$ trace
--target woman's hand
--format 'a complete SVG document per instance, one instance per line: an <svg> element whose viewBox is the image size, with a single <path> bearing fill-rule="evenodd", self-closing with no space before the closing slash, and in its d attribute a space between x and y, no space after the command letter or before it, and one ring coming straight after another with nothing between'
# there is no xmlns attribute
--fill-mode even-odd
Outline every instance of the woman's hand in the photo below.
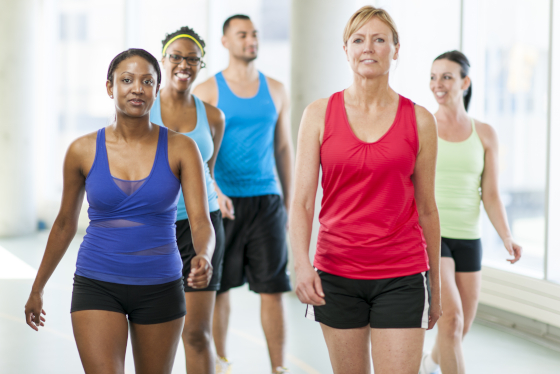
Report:
<svg viewBox="0 0 560 374"><path fill-rule="evenodd" d="M218 199L219 206L223 217L232 220L236 219L235 218L234 211L234 207L231 199L225 195L220 191L217 191Z"/></svg>
<svg viewBox="0 0 560 374"><path fill-rule="evenodd" d="M38 331L38 326L44 326L45 318L41 316L41 314L46 315L46 312L42 309L43 303L43 292L32 291L27 302L25 306L25 312L26 322L33 330Z"/></svg>
<svg viewBox="0 0 560 374"><path fill-rule="evenodd" d="M299 299L302 303L317 306L325 305L324 295L320 278L316 271L309 264L302 269L296 270L296 293Z"/></svg>
<svg viewBox="0 0 560 374"><path fill-rule="evenodd" d="M443 313L442 311L440 291L432 288L431 293L431 298L429 312L429 321L427 330L431 330L435 325Z"/></svg>
<svg viewBox="0 0 560 374"><path fill-rule="evenodd" d="M191 261L191 270L188 276L187 281L187 286L197 289L201 289L206 288L209 284L213 274L213 268L210 259L205 255L196 255Z"/></svg>
<svg viewBox="0 0 560 374"><path fill-rule="evenodd" d="M508 261L512 264L516 263L521 257L522 253L522 248L519 244L515 243L511 237L507 237L503 242L506 249L510 255L515 257L512 259L507 259L507 262Z"/></svg>

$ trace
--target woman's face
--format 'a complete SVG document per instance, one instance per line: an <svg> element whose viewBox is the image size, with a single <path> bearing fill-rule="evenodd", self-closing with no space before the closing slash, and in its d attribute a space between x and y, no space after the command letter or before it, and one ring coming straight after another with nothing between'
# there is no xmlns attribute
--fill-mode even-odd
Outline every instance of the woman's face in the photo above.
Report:
<svg viewBox="0 0 560 374"><path fill-rule="evenodd" d="M157 95L159 88L157 81L157 73L153 65L142 57L138 56L133 56L120 62L113 73L113 82L107 81L107 89L110 96L114 98L117 111L131 117L140 117L148 115Z"/></svg>
<svg viewBox="0 0 560 374"><path fill-rule="evenodd" d="M190 88L197 76L201 68L201 64L200 60L197 66L192 66L188 64L186 59L184 59L178 64L172 62L173 57L184 57L188 58L193 62L197 59L201 59L201 51L194 41L184 37L176 40L167 47L166 54L162 60L166 78L166 85L170 86L178 91L183 92Z"/></svg>
<svg viewBox="0 0 560 374"><path fill-rule="evenodd" d="M470 85L470 77L461 78L461 67L458 63L445 59L441 59L433 62L431 71L430 88L433 93L435 98L439 105L462 105L464 92Z"/></svg>
<svg viewBox="0 0 560 374"><path fill-rule="evenodd" d="M384 75L389 73L392 61L397 59L400 45L395 45L393 39L393 34L389 26L377 17L374 17L354 33L350 37L344 47L350 66L355 74L368 78Z"/></svg>

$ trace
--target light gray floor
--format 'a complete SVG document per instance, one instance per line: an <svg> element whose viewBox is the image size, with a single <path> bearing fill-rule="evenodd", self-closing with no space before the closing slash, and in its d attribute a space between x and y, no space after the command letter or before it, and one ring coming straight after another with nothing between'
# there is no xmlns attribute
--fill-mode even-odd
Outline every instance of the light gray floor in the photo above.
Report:
<svg viewBox="0 0 560 374"><path fill-rule="evenodd" d="M69 313L72 281L78 246L82 239L77 236L46 288L44 309L47 313L47 325L37 333L25 325L23 310L32 283L32 279L3 279L0 273L0 373L13 374L39 373L74 374L83 372L73 338ZM515 336L480 325L475 324L464 345L468 373L489 374L533 374L560 374L560 354ZM262 331L259 322L259 297L244 288L232 291L232 306L231 331L228 339L230 359L234 362L233 374L261 374L270 372L267 352ZM288 364L293 374L331 374L327 350L318 324L303 318L304 308L293 294L286 294L289 332L288 353ZM37 235L13 239L0 239L0 245L37 270L48 234L44 232ZM182 345L178 352L173 373L185 373ZM135 373L129 346L126 367L128 373ZM426 337L426 346L429 350L436 334L431 330Z"/></svg>

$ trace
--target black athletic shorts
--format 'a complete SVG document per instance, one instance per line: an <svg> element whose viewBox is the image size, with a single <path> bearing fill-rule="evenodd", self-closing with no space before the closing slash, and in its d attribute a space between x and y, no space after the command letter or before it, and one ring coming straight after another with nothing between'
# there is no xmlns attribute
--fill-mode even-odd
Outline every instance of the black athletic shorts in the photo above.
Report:
<svg viewBox="0 0 560 374"><path fill-rule="evenodd" d="M482 247L480 239L469 240L467 239L453 239L442 237L441 240L441 257L450 257L454 259L455 263L455 272L475 272L481 270L482 254Z"/></svg>
<svg viewBox="0 0 560 374"><path fill-rule="evenodd" d="M215 231L216 241L216 245L211 262L213 269L213 274L208 287L201 289L195 289L187 285L186 280L191 270L191 259L196 256L192 240L192 234L188 219L182 220L176 222L176 231L177 243L183 263L184 289L185 292L207 291L215 291L219 290L222 273L222 267L224 251L224 231L222 223L222 218L221 211L219 210L210 213L210 217Z"/></svg>
<svg viewBox="0 0 560 374"><path fill-rule="evenodd" d="M220 293L248 282L251 290L258 293L275 293L286 292L291 290L287 268L288 259L286 237L286 228L287 216L282 199L279 195L266 195L253 197L231 198L234 206L235 220L224 219L223 223L225 234L225 250Z"/></svg>
<svg viewBox="0 0 560 374"><path fill-rule="evenodd" d="M117 312L127 315L130 322L141 324L157 324L171 321L186 316L185 298L182 279L158 285L128 285L101 281L75 275L73 289L71 305L71 313L86 310L101 310Z"/></svg>
<svg viewBox="0 0 560 374"><path fill-rule="evenodd" d="M428 276L428 272L394 278L369 280L351 279L330 274L323 271L317 270L321 280L326 304L321 306L308 305L306 311L306 317L330 327L341 329L361 328L369 324L371 328L427 328L430 302L430 290Z"/></svg>

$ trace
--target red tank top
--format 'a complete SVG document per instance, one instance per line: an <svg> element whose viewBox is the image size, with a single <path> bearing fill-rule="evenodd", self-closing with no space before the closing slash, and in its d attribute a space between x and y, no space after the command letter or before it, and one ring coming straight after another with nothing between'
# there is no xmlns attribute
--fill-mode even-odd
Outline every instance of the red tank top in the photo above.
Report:
<svg viewBox="0 0 560 374"><path fill-rule="evenodd" d="M331 95L326 111L324 137L320 150L323 194L321 210L319 215L320 227L314 266L325 272L352 279L381 279L405 276L423 272L429 269L424 236L419 223L412 180L419 145L414 105L409 99L399 96L398 110L394 122L387 132L376 142L367 143L358 139L349 125L344 104L344 91Z"/></svg>

